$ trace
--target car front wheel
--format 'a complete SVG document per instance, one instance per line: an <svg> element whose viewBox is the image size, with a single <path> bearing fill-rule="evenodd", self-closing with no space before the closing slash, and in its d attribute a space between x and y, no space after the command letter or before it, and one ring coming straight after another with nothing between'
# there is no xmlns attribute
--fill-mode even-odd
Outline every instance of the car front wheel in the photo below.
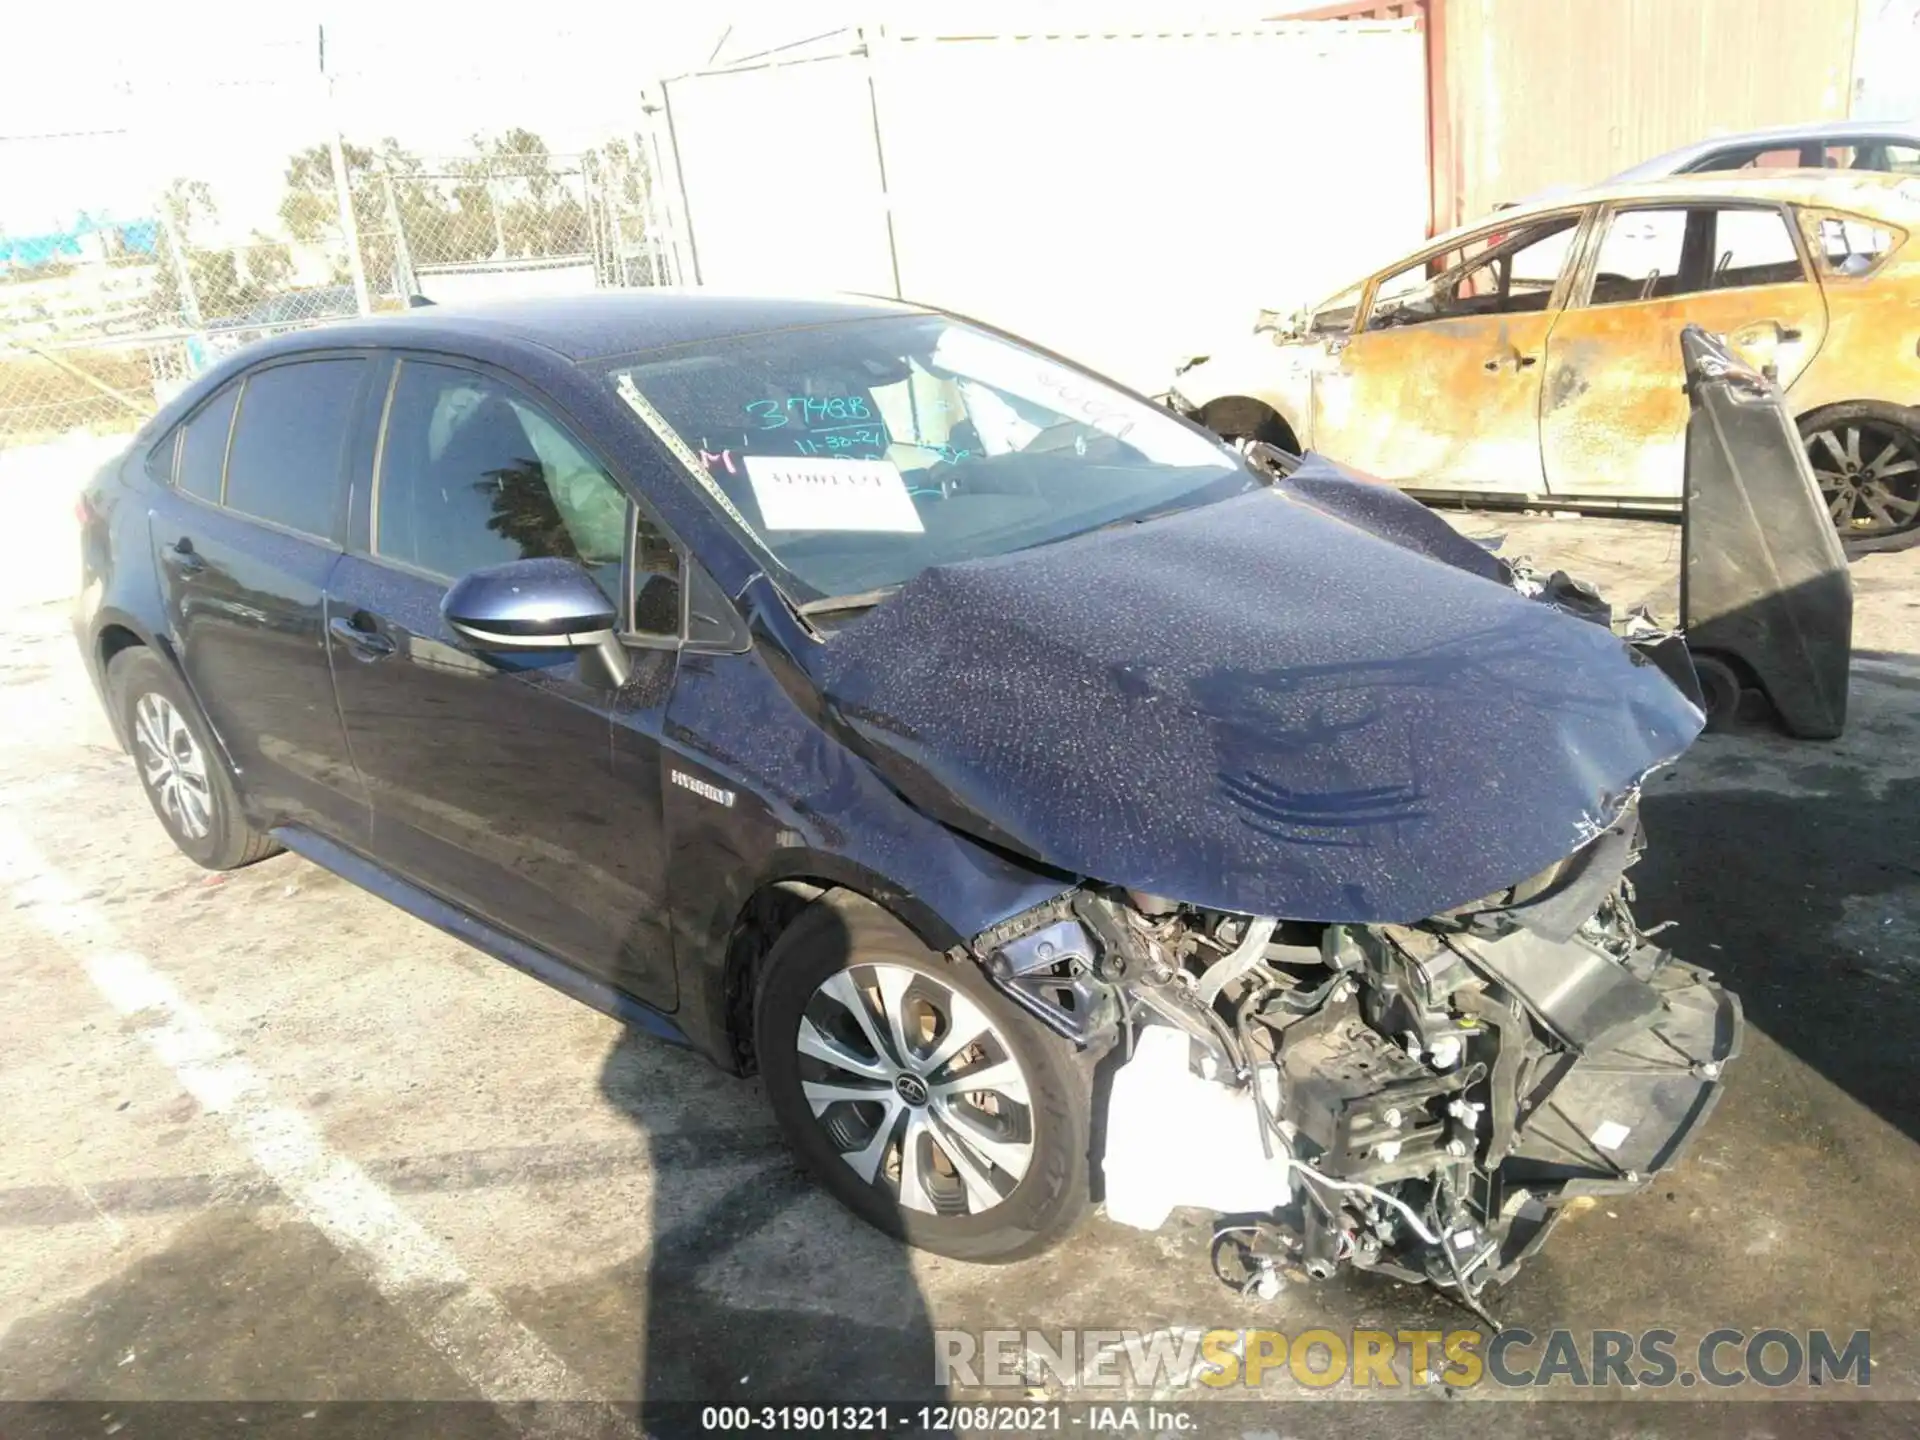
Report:
<svg viewBox="0 0 1920 1440"><path fill-rule="evenodd" d="M756 1007L755 1043L761 1074L777 1119L794 1150L830 1192L868 1222L920 1247L964 1260L994 1262L1022 1258L1047 1248L1075 1226L1088 1202L1092 1059L1005 1000L969 960L953 961L926 948L894 916L858 897L840 891L811 905L776 942L767 959Z"/></svg>

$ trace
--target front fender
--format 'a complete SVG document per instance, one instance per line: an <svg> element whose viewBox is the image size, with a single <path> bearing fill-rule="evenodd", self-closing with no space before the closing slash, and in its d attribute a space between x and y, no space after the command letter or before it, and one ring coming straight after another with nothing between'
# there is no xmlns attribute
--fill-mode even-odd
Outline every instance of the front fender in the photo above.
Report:
<svg viewBox="0 0 1920 1440"><path fill-rule="evenodd" d="M1307 353L1297 344L1271 344L1264 335L1232 344L1194 363L1174 376L1169 393L1176 408L1195 416L1216 402L1240 398L1255 400L1281 417L1303 448L1310 447L1311 364Z"/></svg>
<svg viewBox="0 0 1920 1440"><path fill-rule="evenodd" d="M839 743L776 679L763 635L746 655L684 655L669 710L667 765L732 796L720 805L681 784L666 785L664 818L669 842L666 883L683 1029L695 1045L726 1064L730 940L754 896L784 880L856 890L894 914L932 949L945 951L989 926L1069 889L1074 881L1023 864L957 832L907 802L868 762Z"/></svg>

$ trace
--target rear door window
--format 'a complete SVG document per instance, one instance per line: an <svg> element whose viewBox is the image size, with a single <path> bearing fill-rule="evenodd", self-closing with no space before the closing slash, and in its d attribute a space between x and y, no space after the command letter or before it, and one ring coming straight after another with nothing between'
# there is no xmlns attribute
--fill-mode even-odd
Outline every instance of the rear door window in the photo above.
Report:
<svg viewBox="0 0 1920 1440"><path fill-rule="evenodd" d="M1687 213L1683 208L1622 210L1610 217L1596 258L1591 303L1598 305L1653 300L1688 293L1681 280L1687 228Z"/></svg>
<svg viewBox="0 0 1920 1440"><path fill-rule="evenodd" d="M1712 221L1711 268L1707 288L1717 290L1799 282L1806 279L1799 252L1785 216L1776 209L1726 209L1706 212Z"/></svg>
<svg viewBox="0 0 1920 1440"><path fill-rule="evenodd" d="M210 502L218 502L221 497L223 475L233 417L241 387L234 385L221 392L181 428L174 482L179 490Z"/></svg>
<svg viewBox="0 0 1920 1440"><path fill-rule="evenodd" d="M480 373L436 363L404 360L393 390L381 452L374 513L374 553L448 580L477 569L525 558L554 557L579 560L616 600L630 514L624 491L554 418L519 391Z"/></svg>
<svg viewBox="0 0 1920 1440"><path fill-rule="evenodd" d="M224 504L235 511L314 537L331 538L344 483L343 459L366 362L358 358L312 360L272 366L249 375L245 381L227 463Z"/></svg>
<svg viewBox="0 0 1920 1440"><path fill-rule="evenodd" d="M1774 207L1703 206L1623 209L1610 216L1595 261L1590 304L1601 305L1661 300L1708 291L1794 283L1807 279L1802 259L1786 214Z"/></svg>

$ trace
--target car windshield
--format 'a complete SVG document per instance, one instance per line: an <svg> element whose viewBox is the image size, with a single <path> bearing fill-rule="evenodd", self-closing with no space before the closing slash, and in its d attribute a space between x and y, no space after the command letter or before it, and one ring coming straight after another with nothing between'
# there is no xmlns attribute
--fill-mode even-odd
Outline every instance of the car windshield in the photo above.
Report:
<svg viewBox="0 0 1920 1440"><path fill-rule="evenodd" d="M1158 408L1023 346L943 316L903 316L757 334L616 362L607 373L622 398L692 472L706 498L777 564L780 582L802 603L869 595L901 585L926 567L1006 554L1098 528L1214 501L1263 484L1230 450Z"/></svg>

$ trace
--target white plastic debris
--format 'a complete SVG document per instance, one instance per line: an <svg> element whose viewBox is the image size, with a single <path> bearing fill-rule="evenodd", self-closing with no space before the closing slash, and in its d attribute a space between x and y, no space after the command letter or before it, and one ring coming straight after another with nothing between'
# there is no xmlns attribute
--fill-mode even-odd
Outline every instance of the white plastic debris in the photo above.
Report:
<svg viewBox="0 0 1920 1440"><path fill-rule="evenodd" d="M1612 1151L1618 1149L1631 1133L1630 1128L1616 1121L1608 1120L1597 1126L1590 1138L1595 1146L1604 1151Z"/></svg>
<svg viewBox="0 0 1920 1440"><path fill-rule="evenodd" d="M1133 1056L1116 1071L1111 1089L1103 1166L1107 1213L1114 1221L1145 1230L1159 1229L1176 1206L1189 1206L1219 1213L1253 1213L1280 1207L1289 1199L1289 1168L1276 1140L1273 1158L1263 1155L1258 1119L1251 1091L1200 1078L1189 1065L1190 1041L1186 1034L1166 1026L1148 1025L1137 1035ZM1277 1101L1277 1078L1269 1067L1262 1072L1269 1103Z"/></svg>

